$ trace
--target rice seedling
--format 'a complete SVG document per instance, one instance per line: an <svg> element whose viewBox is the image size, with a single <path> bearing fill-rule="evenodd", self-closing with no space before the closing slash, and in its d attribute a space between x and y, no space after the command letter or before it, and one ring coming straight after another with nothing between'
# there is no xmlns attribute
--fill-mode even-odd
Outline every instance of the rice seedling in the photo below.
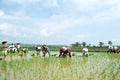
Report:
<svg viewBox="0 0 120 80"><path fill-rule="evenodd" d="M53 56L49 58L38 57L34 57L28 60L20 59L22 60L13 60L8 62L6 61L0 61L0 80L119 80L120 78L120 54L114 54L100 53L95 54L97 55L93 55L86 57L87 56L82 57L78 56L75 56L71 58L60 58Z"/></svg>

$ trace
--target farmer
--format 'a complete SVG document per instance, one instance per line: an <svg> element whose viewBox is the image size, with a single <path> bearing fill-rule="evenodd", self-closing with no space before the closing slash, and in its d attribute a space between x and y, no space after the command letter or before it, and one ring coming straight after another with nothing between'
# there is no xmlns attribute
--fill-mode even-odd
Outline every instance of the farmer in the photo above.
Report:
<svg viewBox="0 0 120 80"><path fill-rule="evenodd" d="M16 53L14 52L18 49L16 49L14 44L12 43L13 44L9 45L9 51L12 53Z"/></svg>
<svg viewBox="0 0 120 80"><path fill-rule="evenodd" d="M17 52L17 49L13 43L10 45L9 46L9 52L11 53L10 55L11 57L11 61L14 57L15 60L15 52Z"/></svg>
<svg viewBox="0 0 120 80"><path fill-rule="evenodd" d="M71 58L71 48L67 47L61 47L59 52L59 54L60 52L59 57L61 56L65 57L63 56L66 56L68 53L70 58Z"/></svg>
<svg viewBox="0 0 120 80"><path fill-rule="evenodd" d="M20 47L21 49L20 43L17 43L16 48L17 48L17 52L20 52Z"/></svg>
<svg viewBox="0 0 120 80"><path fill-rule="evenodd" d="M44 45L42 47L43 56L45 57L45 56L47 52L50 58L50 48L49 50L48 46Z"/></svg>
<svg viewBox="0 0 120 80"><path fill-rule="evenodd" d="M41 47L37 46L39 47L36 47L36 52L38 57L40 55Z"/></svg>
<svg viewBox="0 0 120 80"><path fill-rule="evenodd" d="M25 58L27 57L28 49L27 48L23 48L22 51L22 57Z"/></svg>
<svg viewBox="0 0 120 80"><path fill-rule="evenodd" d="M109 53L113 52L113 46L108 46L108 50L107 53L108 53L111 52Z"/></svg>
<svg viewBox="0 0 120 80"><path fill-rule="evenodd" d="M83 56L88 55L88 48L83 48L82 50Z"/></svg>
<svg viewBox="0 0 120 80"><path fill-rule="evenodd" d="M108 49L107 53L110 53L108 52L112 53L112 52L116 53L120 52L118 51L118 47L116 46L109 46Z"/></svg>
<svg viewBox="0 0 120 80"><path fill-rule="evenodd" d="M2 44L2 49L3 59L5 60L7 55L8 45L7 46L7 41L3 41Z"/></svg>
<svg viewBox="0 0 120 80"><path fill-rule="evenodd" d="M114 53L118 53L118 47L117 46L113 46L113 51Z"/></svg>

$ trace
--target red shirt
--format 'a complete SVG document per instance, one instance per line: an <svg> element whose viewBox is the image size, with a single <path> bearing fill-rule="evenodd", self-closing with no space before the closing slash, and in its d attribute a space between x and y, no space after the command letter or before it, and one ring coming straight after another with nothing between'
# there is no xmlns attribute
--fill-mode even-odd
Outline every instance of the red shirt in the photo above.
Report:
<svg viewBox="0 0 120 80"><path fill-rule="evenodd" d="M60 48L60 53L66 53L66 54L71 52L71 48L68 47L66 51L65 52L63 48Z"/></svg>

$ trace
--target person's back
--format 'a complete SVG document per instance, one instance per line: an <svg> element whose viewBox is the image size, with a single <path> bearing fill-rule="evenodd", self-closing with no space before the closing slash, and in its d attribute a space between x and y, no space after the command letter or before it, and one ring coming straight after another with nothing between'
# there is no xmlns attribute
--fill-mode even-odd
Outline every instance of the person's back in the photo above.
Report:
<svg viewBox="0 0 120 80"><path fill-rule="evenodd" d="M19 49L21 47L20 44L17 44L16 47L17 48Z"/></svg>
<svg viewBox="0 0 120 80"><path fill-rule="evenodd" d="M50 49L49 50L48 46L44 45L42 47L43 56L45 57L46 53L48 53L50 58Z"/></svg>
<svg viewBox="0 0 120 80"><path fill-rule="evenodd" d="M113 46L113 51L114 53L118 52L118 47L117 46Z"/></svg>
<svg viewBox="0 0 120 80"><path fill-rule="evenodd" d="M2 44L2 50L7 50L8 46L7 44Z"/></svg>
<svg viewBox="0 0 120 80"><path fill-rule="evenodd" d="M67 52L70 53L71 52L71 48L69 47L67 47Z"/></svg>
<svg viewBox="0 0 120 80"><path fill-rule="evenodd" d="M62 47L62 48L64 52L68 49L66 47Z"/></svg>
<svg viewBox="0 0 120 80"><path fill-rule="evenodd" d="M118 48L119 47L115 46L114 45L113 50L117 50Z"/></svg>
<svg viewBox="0 0 120 80"><path fill-rule="evenodd" d="M17 52L20 52L21 45L19 44L21 43L17 43L16 47L15 45Z"/></svg>
<svg viewBox="0 0 120 80"><path fill-rule="evenodd" d="M18 50L17 49L13 43L10 45L9 46L10 52L14 53Z"/></svg>
<svg viewBox="0 0 120 80"><path fill-rule="evenodd" d="M113 46L110 46L107 48L112 50L113 48Z"/></svg>
<svg viewBox="0 0 120 80"><path fill-rule="evenodd" d="M41 47L37 47L37 49L41 49Z"/></svg>
<svg viewBox="0 0 120 80"><path fill-rule="evenodd" d="M3 41L2 44L2 48L1 46L2 50L3 57L4 61L7 55L7 52L8 48L7 41Z"/></svg>
<svg viewBox="0 0 120 80"><path fill-rule="evenodd" d="M88 48L83 48L82 51L84 57L87 53L88 55Z"/></svg>

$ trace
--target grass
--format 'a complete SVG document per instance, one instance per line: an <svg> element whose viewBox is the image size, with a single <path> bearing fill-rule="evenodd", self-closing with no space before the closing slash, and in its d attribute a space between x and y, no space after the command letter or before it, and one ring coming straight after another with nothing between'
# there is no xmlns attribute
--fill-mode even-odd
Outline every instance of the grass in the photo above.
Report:
<svg viewBox="0 0 120 80"><path fill-rule="evenodd" d="M98 54L87 57L82 57L76 56L72 58L63 58L53 57L47 58L35 57L31 59L27 60L22 60L8 61L10 62L4 61L0 61L0 80L120 80L120 54L112 54L102 53L98 53Z"/></svg>

